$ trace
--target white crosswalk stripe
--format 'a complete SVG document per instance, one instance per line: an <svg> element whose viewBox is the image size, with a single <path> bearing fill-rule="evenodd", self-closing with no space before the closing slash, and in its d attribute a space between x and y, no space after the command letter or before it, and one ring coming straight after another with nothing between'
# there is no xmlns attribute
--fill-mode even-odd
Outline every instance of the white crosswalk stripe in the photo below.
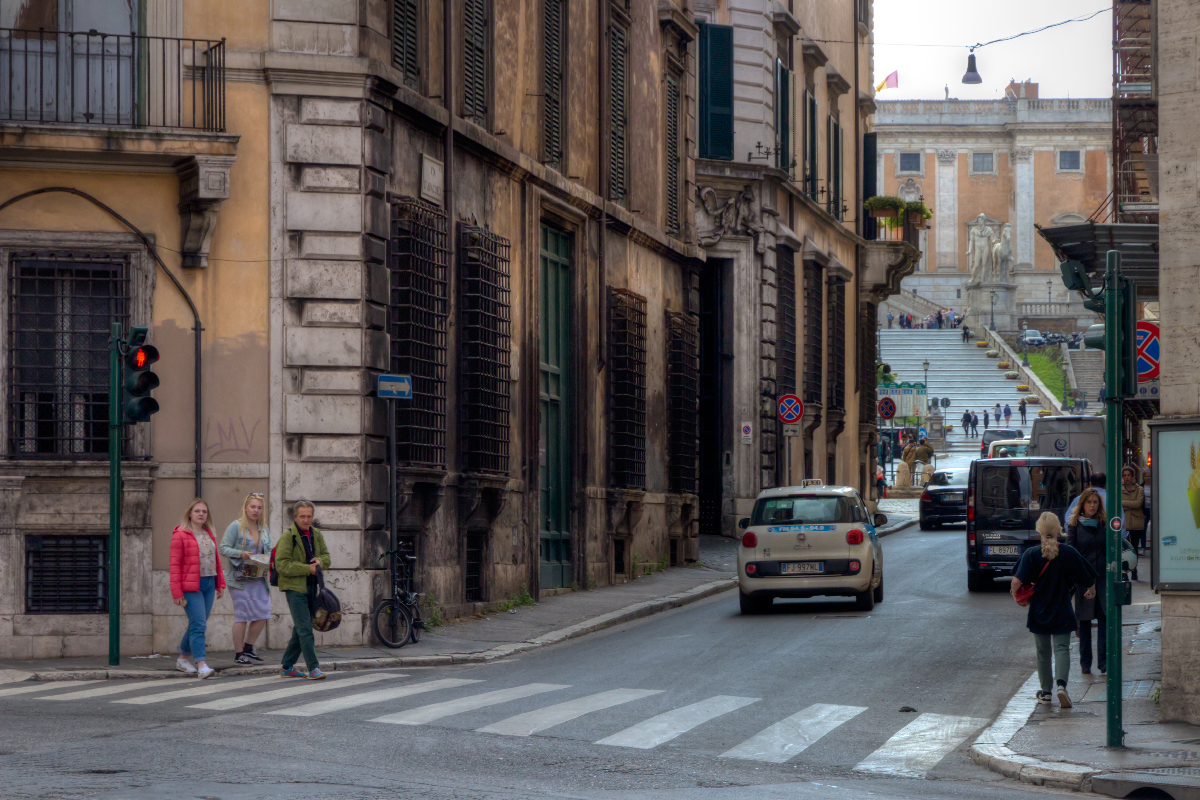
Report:
<svg viewBox="0 0 1200 800"><path fill-rule="evenodd" d="M660 714L596 742L598 744L645 749L650 749L673 739L710 720L756 702L761 699L735 696L715 696L705 700Z"/></svg>
<svg viewBox="0 0 1200 800"><path fill-rule="evenodd" d="M919 717L896 733L881 747L855 766L856 771L904 777L921 778L964 741L989 722L984 719L928 713L922 713Z"/></svg>
<svg viewBox="0 0 1200 800"><path fill-rule="evenodd" d="M663 690L614 689L513 716L490 725L476 729L480 732L519 736L528 736L574 719L583 715L659 694Z"/></svg>
<svg viewBox="0 0 1200 800"><path fill-rule="evenodd" d="M767 728L763 731L722 754L722 757L761 761L773 763L783 763L802 752L830 732L867 709L862 707L821 704L815 704Z"/></svg>
<svg viewBox="0 0 1200 800"><path fill-rule="evenodd" d="M85 690L69 692L65 694L48 697L41 697L35 699L43 700L62 701L87 699L121 693L125 693L153 688L162 688L171 684L161 683L154 685L142 680L135 680L128 683L114 684L109 681L105 681L106 685Z"/></svg>
<svg viewBox="0 0 1200 800"><path fill-rule="evenodd" d="M533 683L520 686L473 695L458 699L424 706L402 712L381 716L370 721L409 725L419 725L438 720L445 717L479 709L547 692L570 688L569 685L538 683Z"/></svg>
<svg viewBox="0 0 1200 800"><path fill-rule="evenodd" d="M315 692L349 688L379 681L401 677L403 675L392 673L375 673L351 678L329 678L319 681L309 681L302 679L280 679L290 681L291 685L276 690L246 695L240 695L188 706L190 708L223 711Z"/></svg>
<svg viewBox="0 0 1200 800"><path fill-rule="evenodd" d="M186 688L146 695L141 697L125 698L112 701L117 704L142 705L157 703L172 700L240 690L250 687L272 683L278 684L280 679L276 676L241 680L229 680L211 679L203 681L189 681ZM155 689L163 688L156 685Z"/></svg>
<svg viewBox="0 0 1200 800"><path fill-rule="evenodd" d="M469 685L482 682L478 680L460 679L440 679L426 682L359 693L311 703L295 707L268 712L273 715L296 716L306 717L315 716L362 706L384 702L423 693Z"/></svg>
<svg viewBox="0 0 1200 800"><path fill-rule="evenodd" d="M10 696L47 691L57 689L74 689L80 686L98 683L97 679L87 681L51 681L26 683L10 688L0 689L0 697Z"/></svg>

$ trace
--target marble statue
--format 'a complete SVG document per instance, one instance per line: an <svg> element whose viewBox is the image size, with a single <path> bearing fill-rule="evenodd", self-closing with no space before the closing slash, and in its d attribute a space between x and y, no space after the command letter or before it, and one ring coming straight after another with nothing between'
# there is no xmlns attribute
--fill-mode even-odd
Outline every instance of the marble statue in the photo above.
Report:
<svg viewBox="0 0 1200 800"><path fill-rule="evenodd" d="M994 281L1001 283L1008 283L1013 261L1013 253L1011 241L1011 224L1005 224L1000 239L992 245L991 253Z"/></svg>
<svg viewBox="0 0 1200 800"><path fill-rule="evenodd" d="M980 284L988 277L992 267L992 245L995 239L995 235L986 221L986 217L982 212L971 225L968 236L968 245L966 253L971 274L971 283Z"/></svg>

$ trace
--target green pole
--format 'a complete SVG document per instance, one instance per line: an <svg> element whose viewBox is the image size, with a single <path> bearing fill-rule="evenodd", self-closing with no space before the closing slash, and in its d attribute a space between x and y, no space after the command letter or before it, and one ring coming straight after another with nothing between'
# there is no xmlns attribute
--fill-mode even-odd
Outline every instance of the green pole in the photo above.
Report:
<svg viewBox="0 0 1200 800"><path fill-rule="evenodd" d="M121 356L120 352L121 328L120 323L113 323L110 341L109 449L110 461L109 498L109 538L108 593L109 619L109 666L118 666L120 657L120 543L121 521Z"/></svg>
<svg viewBox="0 0 1200 800"><path fill-rule="evenodd" d="M1106 557L1107 567L1104 577L1107 650L1107 690L1106 695L1107 717L1107 746L1113 747L1123 746L1122 711L1122 671L1121 608L1116 595L1121 573L1122 531L1118 523L1115 530L1112 522L1120 519L1122 439L1122 365L1121 358L1123 339L1129 333L1122 330L1121 256L1117 250L1108 250L1106 260L1105 296L1106 468L1107 474L1106 493L1109 519L1106 528Z"/></svg>

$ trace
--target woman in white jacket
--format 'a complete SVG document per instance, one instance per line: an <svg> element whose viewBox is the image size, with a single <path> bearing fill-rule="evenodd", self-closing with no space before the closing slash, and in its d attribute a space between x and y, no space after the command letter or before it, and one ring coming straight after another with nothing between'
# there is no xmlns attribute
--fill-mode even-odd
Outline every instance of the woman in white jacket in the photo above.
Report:
<svg viewBox="0 0 1200 800"><path fill-rule="evenodd" d="M271 550L270 535L265 519L265 499L262 493L252 493L246 497L240 518L229 525L221 540L220 551L229 561L231 568L227 571L229 588L234 607L234 620L232 631L236 663L247 664L263 660L254 647L270 616L270 597L267 582L268 567L251 560L251 556L269 554Z"/></svg>

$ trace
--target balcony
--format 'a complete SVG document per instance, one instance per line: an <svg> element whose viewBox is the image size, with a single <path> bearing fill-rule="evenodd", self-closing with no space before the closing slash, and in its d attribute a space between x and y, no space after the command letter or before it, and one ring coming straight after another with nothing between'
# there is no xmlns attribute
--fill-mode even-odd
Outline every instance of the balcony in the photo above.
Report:
<svg viewBox="0 0 1200 800"><path fill-rule="evenodd" d="M153 128L218 133L225 132L225 41L114 34L0 28L0 121L36 125L88 125L115 128Z"/></svg>

